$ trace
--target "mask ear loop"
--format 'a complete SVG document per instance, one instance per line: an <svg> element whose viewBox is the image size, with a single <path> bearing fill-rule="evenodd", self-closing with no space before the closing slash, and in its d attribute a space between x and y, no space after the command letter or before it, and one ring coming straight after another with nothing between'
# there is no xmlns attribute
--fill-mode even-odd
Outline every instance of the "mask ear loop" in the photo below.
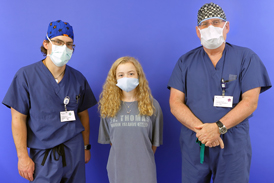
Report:
<svg viewBox="0 0 274 183"><path fill-rule="evenodd" d="M227 21L226 21L223 27L223 30L225 28Z"/></svg>
<svg viewBox="0 0 274 183"><path fill-rule="evenodd" d="M226 25L227 21L226 21L222 29L222 37L223 35L223 31ZM224 40L224 43L226 43L226 40Z"/></svg>
<svg viewBox="0 0 274 183"><path fill-rule="evenodd" d="M48 40L49 40L52 45L53 45L51 41L48 36L48 34L47 32L46 36ZM48 53L47 56L50 56Z"/></svg>
<svg viewBox="0 0 274 183"><path fill-rule="evenodd" d="M46 36L47 38L51 43L52 44L51 40L49 38L47 33Z"/></svg>

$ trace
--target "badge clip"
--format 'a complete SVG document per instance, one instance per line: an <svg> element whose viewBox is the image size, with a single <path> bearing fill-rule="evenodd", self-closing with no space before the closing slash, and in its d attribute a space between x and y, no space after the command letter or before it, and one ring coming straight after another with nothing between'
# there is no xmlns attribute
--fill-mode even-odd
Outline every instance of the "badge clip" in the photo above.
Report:
<svg viewBox="0 0 274 183"><path fill-rule="evenodd" d="M64 99L64 103L63 101L64 105L65 111L67 111L66 105L68 105L70 100L70 99L67 95Z"/></svg>

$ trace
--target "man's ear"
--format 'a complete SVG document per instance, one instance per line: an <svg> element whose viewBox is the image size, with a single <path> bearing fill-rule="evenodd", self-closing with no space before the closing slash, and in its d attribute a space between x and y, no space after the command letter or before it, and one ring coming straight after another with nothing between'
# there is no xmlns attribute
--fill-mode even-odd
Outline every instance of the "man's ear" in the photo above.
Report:
<svg viewBox="0 0 274 183"><path fill-rule="evenodd" d="M227 21L225 27L226 31L226 35L229 31L230 29L230 23L231 22Z"/></svg>
<svg viewBox="0 0 274 183"><path fill-rule="evenodd" d="M44 48L48 50L48 47L49 41L45 40L44 39L43 44Z"/></svg>
<svg viewBox="0 0 274 183"><path fill-rule="evenodd" d="M199 39L201 39L201 36L200 31L197 25L196 27L196 33Z"/></svg>

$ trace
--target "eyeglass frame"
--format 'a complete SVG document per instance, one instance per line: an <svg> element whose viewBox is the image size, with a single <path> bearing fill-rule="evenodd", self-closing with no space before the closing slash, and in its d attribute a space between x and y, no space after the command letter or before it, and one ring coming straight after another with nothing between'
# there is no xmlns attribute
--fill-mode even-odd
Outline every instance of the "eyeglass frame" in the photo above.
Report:
<svg viewBox="0 0 274 183"><path fill-rule="evenodd" d="M55 40L51 39L49 40L55 43L54 45L61 46L65 45L65 43L67 47L72 50L75 48L75 44L72 43L74 42L65 42L59 39Z"/></svg>
<svg viewBox="0 0 274 183"><path fill-rule="evenodd" d="M209 22L207 21L212 19L208 19L201 22L198 26L199 27L202 29L203 29L207 28L211 25L215 27L217 27L223 22L227 22L225 20L221 19L220 19L216 18L218 19L213 19L213 21ZM214 25L214 21L218 21L219 22L218 25ZM204 26L202 24L205 22L209 24Z"/></svg>
<svg viewBox="0 0 274 183"><path fill-rule="evenodd" d="M72 41L72 48L69 48L69 47L66 42L63 41L57 38L59 40L53 40L48 37L48 35L46 35L47 39L51 42L51 41L55 42L60 41L61 43L62 44L56 46L63 46L65 43L66 45L69 49L74 50L75 48L75 43L74 45ZM70 41L69 43L71 43ZM53 44L53 43L52 42L52 44Z"/></svg>

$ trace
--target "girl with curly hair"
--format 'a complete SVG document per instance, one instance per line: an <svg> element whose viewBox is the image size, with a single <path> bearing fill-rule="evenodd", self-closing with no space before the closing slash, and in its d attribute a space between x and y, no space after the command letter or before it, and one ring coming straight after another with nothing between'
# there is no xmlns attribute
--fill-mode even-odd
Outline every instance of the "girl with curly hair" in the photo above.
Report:
<svg viewBox="0 0 274 183"><path fill-rule="evenodd" d="M99 109L101 118L100 123L98 142L102 144L110 144L111 146L107 166L108 176L110 183L156 183L156 167L154 158L154 154L158 146L162 144L163 134L163 118L161 109L159 104L152 96L144 73L141 65L134 57L121 57L114 62L109 72L100 96Z"/></svg>

